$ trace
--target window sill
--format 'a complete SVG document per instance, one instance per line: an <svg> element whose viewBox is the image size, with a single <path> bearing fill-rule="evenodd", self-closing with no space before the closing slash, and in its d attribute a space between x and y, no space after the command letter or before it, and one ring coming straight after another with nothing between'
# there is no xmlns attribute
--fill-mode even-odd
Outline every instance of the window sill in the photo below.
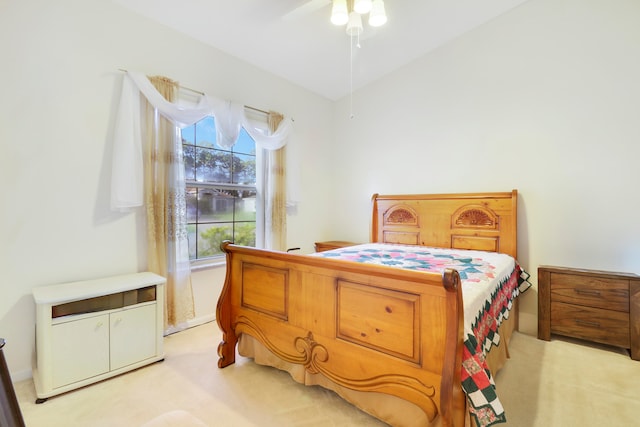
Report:
<svg viewBox="0 0 640 427"><path fill-rule="evenodd" d="M195 260L191 261L191 271L197 271L201 270L217 268L226 267L226 257L217 257L201 260Z"/></svg>

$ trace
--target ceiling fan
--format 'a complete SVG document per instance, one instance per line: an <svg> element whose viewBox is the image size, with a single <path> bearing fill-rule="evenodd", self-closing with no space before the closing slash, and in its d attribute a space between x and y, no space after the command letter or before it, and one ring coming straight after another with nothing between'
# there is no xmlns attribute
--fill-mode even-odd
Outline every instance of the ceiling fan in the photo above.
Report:
<svg viewBox="0 0 640 427"><path fill-rule="evenodd" d="M387 20L384 4L384 0L307 0L298 6L292 9L281 17L285 20L294 20L308 15L329 5L332 5L330 17L331 23L337 26L341 26L346 24L347 35L359 37L362 33L363 29L361 16L365 14L369 15L369 25L373 27L378 27L385 24Z"/></svg>

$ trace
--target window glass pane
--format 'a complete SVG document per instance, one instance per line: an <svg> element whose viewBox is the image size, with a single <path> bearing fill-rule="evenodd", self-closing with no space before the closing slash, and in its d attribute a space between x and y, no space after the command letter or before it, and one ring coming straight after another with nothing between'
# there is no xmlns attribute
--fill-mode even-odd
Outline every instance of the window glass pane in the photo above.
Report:
<svg viewBox="0 0 640 427"><path fill-rule="evenodd" d="M256 204L256 143L243 128L238 140L231 149L223 149L217 145L215 122L214 117L208 117L193 125L182 129L182 138L186 179L206 183L206 187L196 184L186 187L187 226L189 245L189 255L192 260L224 255L219 247L222 241L230 240L240 245L256 246L256 221L258 208ZM249 189L235 190L224 188L227 184L240 184L254 187Z"/></svg>
<svg viewBox="0 0 640 427"><path fill-rule="evenodd" d="M184 145L184 139L183 142L183 153L185 168L185 179L192 180L196 179L195 158L195 147L191 145Z"/></svg>
<svg viewBox="0 0 640 427"><path fill-rule="evenodd" d="M181 131L181 135L183 144L185 143L193 145L195 144L195 126L187 126L189 127L182 128Z"/></svg>
<svg viewBox="0 0 640 427"><path fill-rule="evenodd" d="M226 191L215 189L200 189L198 195L198 222L225 222L234 220L234 196Z"/></svg>
<svg viewBox="0 0 640 427"><path fill-rule="evenodd" d="M256 221L256 191L254 190L252 191L244 191L236 192L235 207L235 215L234 217L235 221Z"/></svg>
<svg viewBox="0 0 640 427"><path fill-rule="evenodd" d="M197 257L200 258L208 257L223 254L220 248L220 244L225 240L233 240L233 223L216 223L214 224L201 224L197 226L198 235L197 236Z"/></svg>
<svg viewBox="0 0 640 427"><path fill-rule="evenodd" d="M256 185L256 171L255 156L252 155L236 154L233 157L233 183Z"/></svg>
<svg viewBox="0 0 640 427"><path fill-rule="evenodd" d="M195 223L193 224L188 224L187 226L189 255L189 259L192 260L197 258L196 254L197 234L197 227Z"/></svg>
<svg viewBox="0 0 640 427"><path fill-rule="evenodd" d="M237 142L233 147L233 151L237 153L247 154L251 154L255 155L256 150L255 147L255 142L249 135L244 128L242 128Z"/></svg>
<svg viewBox="0 0 640 427"><path fill-rule="evenodd" d="M216 204L215 195L216 190L212 189L208 189L200 188L198 194L198 222L210 222L216 220L215 213Z"/></svg>
<svg viewBox="0 0 640 427"><path fill-rule="evenodd" d="M193 187L186 187L186 198L187 220L188 223L196 222L197 220L198 202L197 198L198 194L197 188ZM191 243L191 239L189 236L189 240ZM195 232L195 228L193 231ZM195 244L195 240L193 243Z"/></svg>
<svg viewBox="0 0 640 427"><path fill-rule="evenodd" d="M230 152L205 148L196 148L196 180L202 182L231 183L231 162L232 156Z"/></svg>
<svg viewBox="0 0 640 427"><path fill-rule="evenodd" d="M203 119L195 124L196 145L203 147L214 147L216 140L216 131L214 118L210 116Z"/></svg>
<svg viewBox="0 0 640 427"><path fill-rule="evenodd" d="M255 246L256 237L255 236L255 232L256 226L255 222L250 222L246 223L235 223L234 239L234 243L239 245L248 246Z"/></svg>

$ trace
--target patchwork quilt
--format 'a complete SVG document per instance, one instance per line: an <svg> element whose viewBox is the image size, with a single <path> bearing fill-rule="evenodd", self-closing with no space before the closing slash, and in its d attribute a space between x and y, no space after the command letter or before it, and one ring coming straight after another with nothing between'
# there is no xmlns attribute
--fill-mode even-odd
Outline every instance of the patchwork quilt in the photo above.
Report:
<svg viewBox="0 0 640 427"><path fill-rule="evenodd" d="M511 256L504 254L469 250L447 249L416 246L373 243L342 248L315 254L322 257L335 258L364 263L370 263L420 271L441 273L447 268L457 269L461 279L464 305L464 334L463 361L461 371L462 386L469 402L469 411L475 418L478 425L483 427L506 422L504 411L496 392L494 381L485 359L492 346L501 344L498 329L502 322L508 318L515 298L531 286L528 280L529 276Z"/></svg>

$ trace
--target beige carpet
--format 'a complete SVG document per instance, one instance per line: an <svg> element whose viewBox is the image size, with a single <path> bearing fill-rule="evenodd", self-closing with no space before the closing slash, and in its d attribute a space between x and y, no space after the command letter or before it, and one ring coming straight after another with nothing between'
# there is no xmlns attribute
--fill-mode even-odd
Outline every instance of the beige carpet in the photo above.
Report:
<svg viewBox="0 0 640 427"><path fill-rule="evenodd" d="M22 381L15 385L27 427L106 427L119 426L178 427L323 426L382 426L386 425L358 410L332 393L317 387L306 387L296 383L286 373L256 365L241 357L236 364L222 370L217 368L216 348L221 336L214 322L169 336L165 340L166 360L124 375L53 398L42 404L35 405L35 393L32 381ZM550 342L540 341L533 337L515 333L510 348L512 358L497 376L496 383L509 422L503 425L512 427L635 426L640 415L640 362L633 361L621 350L556 339Z"/></svg>

